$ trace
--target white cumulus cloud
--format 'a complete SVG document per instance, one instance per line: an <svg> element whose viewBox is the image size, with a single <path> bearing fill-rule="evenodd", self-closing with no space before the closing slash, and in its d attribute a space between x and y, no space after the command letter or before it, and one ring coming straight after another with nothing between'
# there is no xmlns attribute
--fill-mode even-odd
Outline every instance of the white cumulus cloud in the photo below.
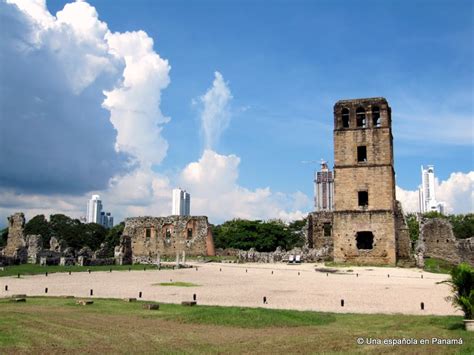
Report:
<svg viewBox="0 0 474 355"><path fill-rule="evenodd" d="M206 149L213 149L218 142L222 133L229 125L231 116L229 106L232 96L231 92L221 73L217 72L214 73L215 77L212 86L204 95L200 97L200 102L202 103L203 107L201 115L201 123L204 136L205 144Z"/></svg>
<svg viewBox="0 0 474 355"><path fill-rule="evenodd" d="M435 193L437 201L445 203L446 209L446 213L451 214L457 214L474 213L474 170L468 173L456 172L451 174L447 180L439 182L437 178L435 180ZM405 190L397 186L396 189L396 195L398 200L400 201L405 212L419 212L418 201L418 191Z"/></svg>

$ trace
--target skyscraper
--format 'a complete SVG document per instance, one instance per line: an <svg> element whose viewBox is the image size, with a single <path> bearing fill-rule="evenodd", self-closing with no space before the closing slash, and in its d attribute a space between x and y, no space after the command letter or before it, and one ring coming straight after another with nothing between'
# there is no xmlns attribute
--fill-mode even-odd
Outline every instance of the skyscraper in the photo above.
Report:
<svg viewBox="0 0 474 355"><path fill-rule="evenodd" d="M87 208L87 223L96 223L100 224L100 220L102 209L102 202L99 195L92 195L91 199L88 201Z"/></svg>
<svg viewBox="0 0 474 355"><path fill-rule="evenodd" d="M180 215L184 216L186 215L190 215L190 194L180 188L177 188L172 190L172 215Z"/></svg>
<svg viewBox="0 0 474 355"><path fill-rule="evenodd" d="M329 171L328 166L326 161L321 161L321 171L315 173L314 185L315 189L315 207L316 211L332 211L333 209L334 180L332 171Z"/></svg>
<svg viewBox="0 0 474 355"><path fill-rule="evenodd" d="M96 223L101 225L107 228L113 227L113 218L110 212L101 211L103 207L102 202L99 195L92 195L91 199L88 202L87 206L87 210L86 223Z"/></svg>
<svg viewBox="0 0 474 355"><path fill-rule="evenodd" d="M426 169L421 165L421 177L422 183L419 188L419 209L420 213L435 212L444 213L444 208L443 203L437 202L435 194L435 186L434 165L428 165Z"/></svg>

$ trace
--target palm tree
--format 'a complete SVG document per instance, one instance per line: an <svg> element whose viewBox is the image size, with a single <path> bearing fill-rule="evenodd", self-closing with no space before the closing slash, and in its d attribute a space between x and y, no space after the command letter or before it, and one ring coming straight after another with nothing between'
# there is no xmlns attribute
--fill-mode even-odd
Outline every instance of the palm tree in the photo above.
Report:
<svg viewBox="0 0 474 355"><path fill-rule="evenodd" d="M468 263L462 263L451 270L451 280L447 280L446 283L450 284L454 295L447 297L447 300L452 302L455 307L461 309L464 313L464 318L467 320L473 320L474 304L474 269Z"/></svg>

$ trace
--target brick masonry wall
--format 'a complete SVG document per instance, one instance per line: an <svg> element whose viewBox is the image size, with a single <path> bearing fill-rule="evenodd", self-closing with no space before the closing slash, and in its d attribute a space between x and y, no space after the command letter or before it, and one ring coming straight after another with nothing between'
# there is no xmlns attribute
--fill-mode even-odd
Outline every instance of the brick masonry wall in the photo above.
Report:
<svg viewBox="0 0 474 355"><path fill-rule="evenodd" d="M349 212L334 212L334 225L333 229L334 241L334 261L339 262L351 262L365 264L380 264L384 265L388 264L393 265L396 263L395 242L395 215L391 212L383 211L379 212L374 211L357 213ZM373 249L367 250L357 248L356 234L360 231L372 231L374 238Z"/></svg>
<svg viewBox="0 0 474 355"><path fill-rule="evenodd" d="M158 255L163 256L174 257L178 253L186 252L186 255L193 256L205 256L214 255L214 245L211 230L206 216L169 216L167 217L147 217L127 218L125 221L124 235L131 237L131 246L133 258L149 258L156 259ZM187 234L190 229L190 235Z"/></svg>

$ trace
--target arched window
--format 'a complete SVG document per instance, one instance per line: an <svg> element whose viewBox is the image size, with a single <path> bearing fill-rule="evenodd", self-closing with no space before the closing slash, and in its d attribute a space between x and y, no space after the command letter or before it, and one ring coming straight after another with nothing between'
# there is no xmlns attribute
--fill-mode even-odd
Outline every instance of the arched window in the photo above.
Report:
<svg viewBox="0 0 474 355"><path fill-rule="evenodd" d="M379 127L381 126L380 109L378 106L373 106L372 109L372 113L373 127Z"/></svg>
<svg viewBox="0 0 474 355"><path fill-rule="evenodd" d="M356 111L356 123L357 127L362 127L362 128L366 127L366 116L365 109L361 107L358 107Z"/></svg>
<svg viewBox="0 0 474 355"><path fill-rule="evenodd" d="M341 116L342 118L342 127L344 128L348 128L349 126L349 109L343 107Z"/></svg>

